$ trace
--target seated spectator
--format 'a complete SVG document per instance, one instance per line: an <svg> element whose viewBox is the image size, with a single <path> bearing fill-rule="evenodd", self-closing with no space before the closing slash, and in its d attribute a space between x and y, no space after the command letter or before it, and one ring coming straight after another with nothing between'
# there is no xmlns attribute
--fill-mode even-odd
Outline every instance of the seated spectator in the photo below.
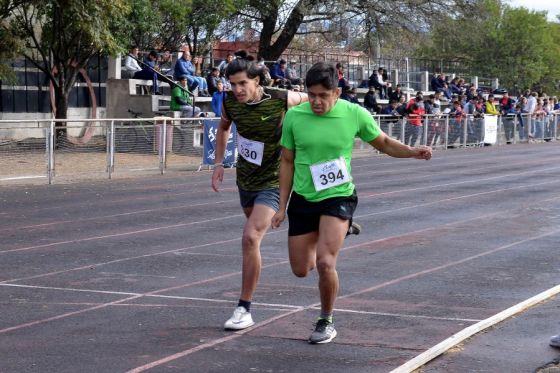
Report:
<svg viewBox="0 0 560 373"><path fill-rule="evenodd" d="M187 46L182 49L182 56L177 61L175 65L174 74L175 79L179 80L178 79L183 76L187 76L188 85L190 90L194 91L197 87L199 91L199 96L207 97L209 96L207 83L204 78L195 76L195 70L194 66L191 61L191 55Z"/></svg>
<svg viewBox="0 0 560 373"><path fill-rule="evenodd" d="M364 107L369 111L372 113L377 113L380 111L379 104L378 106L375 89L373 86L371 88L370 86L368 91L364 97ZM397 103L399 101L393 100Z"/></svg>
<svg viewBox="0 0 560 373"><path fill-rule="evenodd" d="M303 80L298 76L297 71L295 65L295 61L291 61L286 69L286 79L293 85L301 85L303 84Z"/></svg>
<svg viewBox="0 0 560 373"><path fill-rule="evenodd" d="M173 60L172 55L168 49L165 49L161 55L159 61L159 65L161 73L165 75L174 75L172 74L173 64Z"/></svg>
<svg viewBox="0 0 560 373"><path fill-rule="evenodd" d="M133 78L136 79L148 80L152 80L153 87L152 92L154 94L160 94L159 91L158 81L159 79L156 68L157 68L157 62L158 56L156 52L152 50L143 62L143 66L141 70L134 73Z"/></svg>
<svg viewBox="0 0 560 373"><path fill-rule="evenodd" d="M370 76L369 81L369 86L373 86L379 93L379 98L384 100L387 96L387 83L383 78L384 68L380 68Z"/></svg>
<svg viewBox="0 0 560 373"><path fill-rule="evenodd" d="M452 99L452 92L447 82L444 82L442 85L443 87L441 91L443 93L447 100L451 101Z"/></svg>
<svg viewBox="0 0 560 373"><path fill-rule="evenodd" d="M397 111L398 112L400 116L404 116L407 114L407 110L408 104L406 101L406 98L403 94L399 100L398 102Z"/></svg>
<svg viewBox="0 0 560 373"><path fill-rule="evenodd" d="M187 85L188 79L188 75L183 75L179 77L178 84L172 89L171 94L171 98L170 109L174 111L182 111L182 117L199 117L201 110L197 107L192 105L192 99L189 94Z"/></svg>
<svg viewBox="0 0 560 373"><path fill-rule="evenodd" d="M222 88L224 91L224 83L222 79L224 78L220 77L220 72L217 67L213 67L208 75L206 79L207 80L208 90L211 95L213 95L217 90L217 86L218 82L222 82Z"/></svg>
<svg viewBox="0 0 560 373"><path fill-rule="evenodd" d="M404 94L402 91L401 85L399 84L397 84L397 86L395 88L391 87L388 88L388 96L389 100L401 101L400 100L400 98L404 96Z"/></svg>
<svg viewBox="0 0 560 373"><path fill-rule="evenodd" d="M136 72L142 70L136 59L139 59L139 49L137 46L133 46L130 50L128 55L126 56L124 65L123 70L123 78L132 78Z"/></svg>
<svg viewBox="0 0 560 373"><path fill-rule="evenodd" d="M284 88L288 86L288 82L286 78L286 62L284 59L280 59L277 63L274 64L270 72L270 74L275 86L278 86Z"/></svg>
<svg viewBox="0 0 560 373"><path fill-rule="evenodd" d="M401 115L398 110L399 103L397 100L391 99L388 106L385 107L381 112L382 115L389 115L397 117Z"/></svg>
<svg viewBox="0 0 560 373"><path fill-rule="evenodd" d="M441 92L443 89L443 85L444 81L442 75L438 73L433 75L430 83L430 87L432 91L437 92Z"/></svg>
<svg viewBox="0 0 560 373"><path fill-rule="evenodd" d="M224 99L226 94L224 90L224 85L223 83L220 79L216 84L216 91L213 93L211 105L212 109L216 116L217 117L221 117L222 111L222 107ZM218 72L219 74L219 69Z"/></svg>
<svg viewBox="0 0 560 373"><path fill-rule="evenodd" d="M347 87L344 87L343 91L340 97L342 99L353 103L361 106L358 100L355 95L356 92L355 89L350 86L345 86Z"/></svg>
<svg viewBox="0 0 560 373"><path fill-rule="evenodd" d="M475 85L471 86L467 92L467 100L470 101L473 97L477 97L478 96L477 91Z"/></svg>
<svg viewBox="0 0 560 373"><path fill-rule="evenodd" d="M228 64L232 61L233 61L234 57L233 53L228 53L226 57L226 59L222 60L218 66L218 68L220 72L220 76L225 77L225 71L227 67Z"/></svg>

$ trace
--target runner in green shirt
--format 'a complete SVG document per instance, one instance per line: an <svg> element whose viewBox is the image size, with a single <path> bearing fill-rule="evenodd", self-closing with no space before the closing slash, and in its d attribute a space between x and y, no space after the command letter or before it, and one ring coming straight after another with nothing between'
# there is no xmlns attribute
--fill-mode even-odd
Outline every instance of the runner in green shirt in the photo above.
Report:
<svg viewBox="0 0 560 373"><path fill-rule="evenodd" d="M409 147L385 135L367 111L359 106L339 99L338 76L334 66L322 62L314 65L307 73L306 80L309 102L298 106L288 111L284 119L281 143L283 147L280 170L280 206L272 221L272 227L277 229L284 220L289 197L289 236L288 241L290 262L293 273L299 277L304 277L316 266L319 276L319 288L321 303L321 313L315 329L309 339L309 343L329 343L336 335L332 315L339 284L336 268L336 260L357 205L357 197L351 174L351 158L354 139L356 135L383 153L400 158L413 158L429 160L432 154L431 148L425 146Z"/></svg>

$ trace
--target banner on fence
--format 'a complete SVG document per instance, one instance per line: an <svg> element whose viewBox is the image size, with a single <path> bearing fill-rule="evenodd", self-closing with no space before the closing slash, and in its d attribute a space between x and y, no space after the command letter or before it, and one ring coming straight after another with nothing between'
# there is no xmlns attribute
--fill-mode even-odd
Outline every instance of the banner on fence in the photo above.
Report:
<svg viewBox="0 0 560 373"><path fill-rule="evenodd" d="M205 120L203 128L204 129L203 138L203 156L202 163L205 165L213 165L215 161L216 142L216 138L219 121ZM223 163L226 164L231 164L235 163L236 157L236 150L235 143L236 131L235 124L232 124L225 152Z"/></svg>
<svg viewBox="0 0 560 373"><path fill-rule="evenodd" d="M494 115L485 115L484 120L484 132L483 143L488 144L495 144L497 141L497 121L498 117Z"/></svg>

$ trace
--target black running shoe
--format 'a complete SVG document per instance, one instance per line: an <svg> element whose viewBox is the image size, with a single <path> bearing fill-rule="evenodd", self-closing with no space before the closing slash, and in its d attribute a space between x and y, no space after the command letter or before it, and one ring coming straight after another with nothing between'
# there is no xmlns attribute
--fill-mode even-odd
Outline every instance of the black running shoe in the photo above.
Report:
<svg viewBox="0 0 560 373"><path fill-rule="evenodd" d="M347 236L350 235L356 235L360 234L361 230L361 226L358 224L354 222L352 222L352 223L349 227L347 232Z"/></svg>

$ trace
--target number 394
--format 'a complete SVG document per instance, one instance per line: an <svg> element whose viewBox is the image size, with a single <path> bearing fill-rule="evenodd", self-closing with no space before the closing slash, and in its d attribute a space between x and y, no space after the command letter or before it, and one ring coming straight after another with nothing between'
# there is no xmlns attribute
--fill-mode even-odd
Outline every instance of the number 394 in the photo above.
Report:
<svg viewBox="0 0 560 373"><path fill-rule="evenodd" d="M339 169L338 173L330 172L325 175L326 174L321 174L320 177L321 181L321 185L326 185L329 183L333 183L337 180L344 180L344 176L341 169L340 171Z"/></svg>

